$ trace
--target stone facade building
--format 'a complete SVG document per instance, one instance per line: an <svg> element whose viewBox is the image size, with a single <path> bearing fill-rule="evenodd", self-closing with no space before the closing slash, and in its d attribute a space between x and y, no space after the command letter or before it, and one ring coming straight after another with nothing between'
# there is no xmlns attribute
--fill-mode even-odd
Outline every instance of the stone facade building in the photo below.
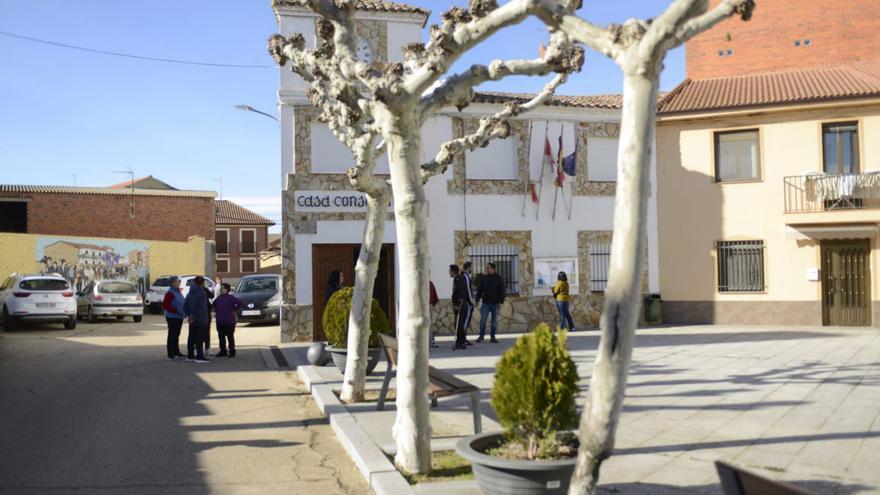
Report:
<svg viewBox="0 0 880 495"><path fill-rule="evenodd" d="M494 262L507 285L507 299L501 310L500 332L527 330L538 322L559 322L549 291L559 270L567 271L574 295L572 311L578 328L597 324L606 280L616 178L616 164L621 98L617 95L593 96L557 96L542 107L514 121L512 137L492 142L488 147L460 155L447 172L428 181L430 267L441 301L434 311L434 326L442 331L453 329L448 265L472 261L478 275L487 262ZM361 194L352 190L344 171L354 163L350 153L317 118L309 105L304 81L286 69L282 71L279 98L281 106L283 197L282 272L285 282L281 332L284 340L317 340L323 337L320 325L327 277L332 270L342 271L346 285L351 285L363 233L365 205ZM401 46L420 39L426 13L419 8L381 2L363 2L358 13L360 51L376 61L403 61ZM505 101L529 98L524 94L487 92L478 94L473 104L464 110L444 109L426 122L422 130L423 161L433 156L443 142L473 130L481 116L499 111ZM397 294L393 209L389 209L382 259L374 295L394 322ZM282 35L302 33L308 45L314 47L316 17L308 11L277 1L273 4ZM643 275L643 291L657 291L656 210L651 203L648 257ZM556 170L543 155L548 142L553 160L570 156L575 166L559 188L554 182ZM377 165L377 174L388 174L387 160L382 156Z"/></svg>

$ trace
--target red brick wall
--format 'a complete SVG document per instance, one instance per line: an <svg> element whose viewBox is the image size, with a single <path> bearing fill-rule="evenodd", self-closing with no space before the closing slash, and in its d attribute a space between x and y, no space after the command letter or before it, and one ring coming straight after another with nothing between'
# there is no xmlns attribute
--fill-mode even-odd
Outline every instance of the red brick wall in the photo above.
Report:
<svg viewBox="0 0 880 495"><path fill-rule="evenodd" d="M214 200L209 198L197 198L134 196L134 217L130 217L132 197L125 195L70 194L28 194L28 234L62 235L132 239L183 241L194 235L202 236L207 240L213 240L214 218Z"/></svg>
<svg viewBox="0 0 880 495"><path fill-rule="evenodd" d="M751 21L744 22L737 18L728 19L688 42L686 48L687 77L694 79L738 75L870 60L880 61L880 0L826 0L822 1L790 0L759 0ZM802 43L805 39L812 41L808 47ZM720 0L710 0L711 5L717 5ZM727 49L732 49L734 54L727 56ZM795 40L801 40L801 46L795 46ZM717 55L720 50L724 52L724 56Z"/></svg>

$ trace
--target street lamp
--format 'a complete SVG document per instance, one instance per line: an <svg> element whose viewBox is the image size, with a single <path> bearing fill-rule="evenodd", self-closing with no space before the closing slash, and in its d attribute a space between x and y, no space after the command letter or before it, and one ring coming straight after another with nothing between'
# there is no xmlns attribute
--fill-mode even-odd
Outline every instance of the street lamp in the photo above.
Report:
<svg viewBox="0 0 880 495"><path fill-rule="evenodd" d="M248 112L253 112L270 118L280 124L280 122L278 118L268 113L258 110L254 108L249 105L242 104L238 104L234 106L236 109Z"/></svg>

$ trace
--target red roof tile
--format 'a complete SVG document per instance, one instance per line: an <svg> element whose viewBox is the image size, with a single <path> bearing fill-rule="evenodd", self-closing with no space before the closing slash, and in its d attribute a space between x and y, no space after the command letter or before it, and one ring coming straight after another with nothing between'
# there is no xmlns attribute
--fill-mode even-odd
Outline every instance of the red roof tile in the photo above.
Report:
<svg viewBox="0 0 880 495"><path fill-rule="evenodd" d="M607 94L605 95L586 95L582 96L564 95L556 95L546 102L545 105L570 107L591 108L620 109L622 105L622 96L618 94ZM509 101L513 101L524 103L535 97L535 93L520 93L502 92L484 91L475 93L473 101L476 103L505 103Z"/></svg>
<svg viewBox="0 0 880 495"><path fill-rule="evenodd" d="M431 11L419 7L406 4L391 2L376 0L358 0L356 6L356 10L379 12L414 13L428 16ZM301 7L297 2L286 0L273 0L273 7L283 6Z"/></svg>
<svg viewBox="0 0 880 495"><path fill-rule="evenodd" d="M215 200L215 223L217 226L228 225L275 225L273 221L239 205L227 200Z"/></svg>
<svg viewBox="0 0 880 495"><path fill-rule="evenodd" d="M687 79L660 100L659 113L664 114L716 110L730 110L738 108L813 102L838 99L880 96L880 62L836 66L750 75L695 80Z"/></svg>

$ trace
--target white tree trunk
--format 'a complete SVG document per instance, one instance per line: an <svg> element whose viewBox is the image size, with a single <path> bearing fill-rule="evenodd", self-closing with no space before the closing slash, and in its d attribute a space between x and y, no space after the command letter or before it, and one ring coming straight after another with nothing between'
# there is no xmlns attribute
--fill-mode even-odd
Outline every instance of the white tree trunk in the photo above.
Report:
<svg viewBox="0 0 880 495"><path fill-rule="evenodd" d="M346 369L340 399L345 402L362 402L364 397L372 305L374 286L380 260L386 220L388 201L388 194L383 192L378 194L366 194L367 212L362 245L355 271L355 283L348 325L347 354Z"/></svg>
<svg viewBox="0 0 880 495"><path fill-rule="evenodd" d="M397 327L399 346L397 377L396 419L392 430L397 449L395 462L401 470L411 473L428 473L431 468L430 427L429 407L427 395L430 317L429 296L429 255L427 237L427 203L420 172L420 126L410 112L396 112L399 117L389 117L390 123L383 127L390 163L395 215L400 288L399 314Z"/></svg>
<svg viewBox="0 0 880 495"><path fill-rule="evenodd" d="M623 402L640 306L640 283L646 240L646 219L649 190L650 161L656 113L659 68L651 66L645 72L631 68L624 70L623 102L619 146L618 173L608 285L605 292L604 311L601 318L601 339L591 378L589 393L581 419L579 433L581 443L576 467L569 490L570 495L595 494L601 464L610 454L613 448L616 429Z"/></svg>

